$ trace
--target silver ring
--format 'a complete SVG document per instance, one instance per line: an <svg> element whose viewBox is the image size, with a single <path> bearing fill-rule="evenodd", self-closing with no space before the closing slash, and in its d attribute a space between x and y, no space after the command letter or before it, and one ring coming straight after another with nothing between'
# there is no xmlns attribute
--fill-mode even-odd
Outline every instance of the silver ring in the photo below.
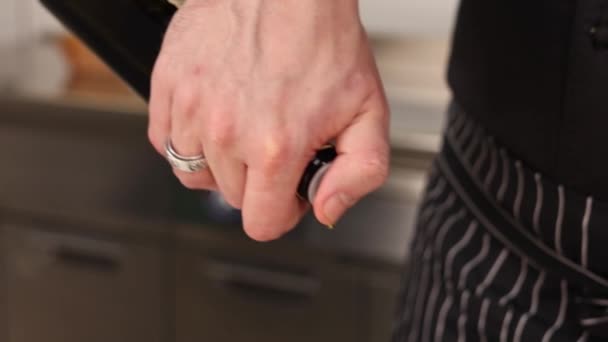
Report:
<svg viewBox="0 0 608 342"><path fill-rule="evenodd" d="M194 156L183 156L177 153L173 147L170 139L167 139L165 146L166 155L167 161L171 164L173 168L188 173L195 173L203 170L207 168L208 164L206 158L202 154Z"/></svg>

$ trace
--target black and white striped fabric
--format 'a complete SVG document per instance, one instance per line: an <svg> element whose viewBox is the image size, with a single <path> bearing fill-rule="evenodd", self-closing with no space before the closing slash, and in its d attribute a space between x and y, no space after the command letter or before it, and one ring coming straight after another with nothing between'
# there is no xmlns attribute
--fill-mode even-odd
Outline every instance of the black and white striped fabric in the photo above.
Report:
<svg viewBox="0 0 608 342"><path fill-rule="evenodd" d="M533 249L510 242L509 235L519 233L531 237L535 246L551 255L556 263L566 265L584 276L596 279L601 289L608 267L608 204L599 202L588 196L582 196L548 180L513 158L503 149L457 106L453 104L445 133L444 146L430 175L426 192L420 207L416 235L411 248L410 264L398 310L393 342L463 341L539 341L543 342L580 341L608 341L608 337L598 337L597 331L608 331L608 292L591 291L561 272L561 267L547 267L535 259ZM458 174L450 172L458 165L464 168L495 208L480 210L475 205L476 199L467 195L466 189L458 188ZM515 224L507 225L498 220L499 211ZM449 153L457 156L449 159Z"/></svg>

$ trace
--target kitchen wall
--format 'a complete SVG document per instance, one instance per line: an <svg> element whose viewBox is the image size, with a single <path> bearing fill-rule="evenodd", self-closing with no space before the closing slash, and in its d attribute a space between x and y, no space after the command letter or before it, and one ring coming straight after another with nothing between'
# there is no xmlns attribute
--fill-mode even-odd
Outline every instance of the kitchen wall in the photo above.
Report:
<svg viewBox="0 0 608 342"><path fill-rule="evenodd" d="M360 0L362 16L369 30L376 34L383 34L407 36L446 37L451 29L458 0Z"/></svg>
<svg viewBox="0 0 608 342"><path fill-rule="evenodd" d="M60 23L54 18L35 0L0 0L0 89L7 88L30 90L38 93L48 91L54 87L58 86L66 71L58 53L44 40L54 33L66 32Z"/></svg>
<svg viewBox="0 0 608 342"><path fill-rule="evenodd" d="M15 17L16 9L14 0L0 0L0 5L2 9L0 12L0 90L7 85L8 80L14 78L15 61L16 59L14 48L16 37L16 22Z"/></svg>
<svg viewBox="0 0 608 342"><path fill-rule="evenodd" d="M405 35L444 36L451 28L457 0L409 0L405 1L391 0L360 0L362 14L369 29L378 34ZM62 30L61 26L38 5L38 0L0 0L0 43L13 42L17 27L21 37L42 31L49 30L53 31Z"/></svg>

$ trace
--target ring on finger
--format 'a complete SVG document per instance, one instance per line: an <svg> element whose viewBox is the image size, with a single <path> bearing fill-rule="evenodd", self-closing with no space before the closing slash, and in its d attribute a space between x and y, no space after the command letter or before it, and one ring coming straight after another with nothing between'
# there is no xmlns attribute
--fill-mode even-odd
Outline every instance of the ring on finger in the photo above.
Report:
<svg viewBox="0 0 608 342"><path fill-rule="evenodd" d="M203 154L192 156L183 156L176 152L173 146L170 138L166 140L165 147L165 154L166 158L173 168L188 173L194 173L199 172L208 168L208 164L206 159Z"/></svg>

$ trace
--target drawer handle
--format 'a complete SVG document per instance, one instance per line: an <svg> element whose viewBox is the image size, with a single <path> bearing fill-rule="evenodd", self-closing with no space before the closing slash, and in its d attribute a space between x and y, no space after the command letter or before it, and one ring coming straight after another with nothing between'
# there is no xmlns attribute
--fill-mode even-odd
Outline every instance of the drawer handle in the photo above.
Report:
<svg viewBox="0 0 608 342"><path fill-rule="evenodd" d="M100 254L91 253L90 251L80 250L76 248L65 246L60 246L55 250L54 255L57 261L63 264L70 266L103 272L117 272L120 268L120 262L111 256Z"/></svg>
<svg viewBox="0 0 608 342"><path fill-rule="evenodd" d="M119 270L124 253L124 248L117 242L102 240L89 237L74 235L52 232L46 232L33 230L28 233L29 244L34 251L38 251L44 253L48 258L65 265L73 267L84 268L101 272L114 272Z"/></svg>
<svg viewBox="0 0 608 342"><path fill-rule="evenodd" d="M206 264L205 273L208 278L236 291L253 294L257 297L261 295L267 297L272 297L278 299L298 300L309 299L317 295L321 287L321 283L319 279L311 275L306 274L292 273L242 264L237 264L219 261L211 261Z"/></svg>

